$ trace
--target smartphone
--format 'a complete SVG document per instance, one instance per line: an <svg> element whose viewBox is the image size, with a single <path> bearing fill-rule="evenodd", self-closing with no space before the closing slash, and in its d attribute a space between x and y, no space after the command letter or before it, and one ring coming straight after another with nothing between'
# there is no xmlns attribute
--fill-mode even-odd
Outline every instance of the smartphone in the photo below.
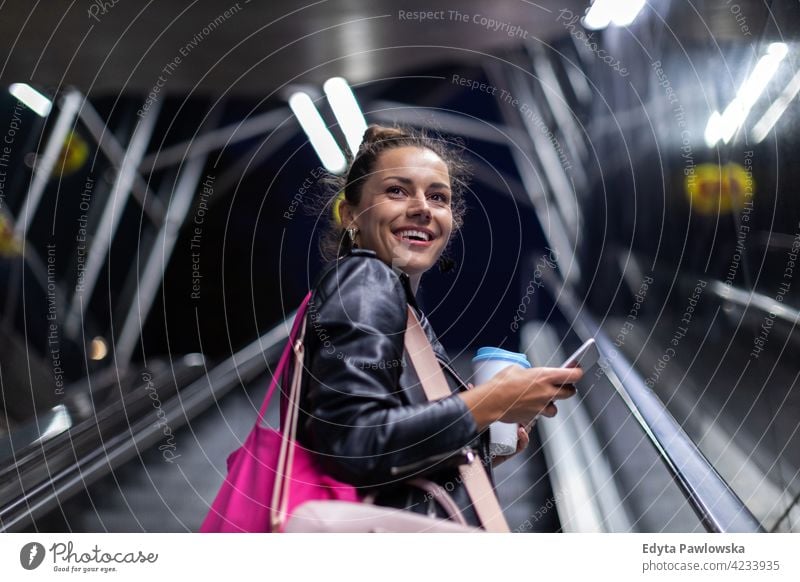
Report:
<svg viewBox="0 0 800 582"><path fill-rule="evenodd" d="M566 368L580 367L585 373L599 361L599 351L594 339L590 338L585 342L563 363L561 367Z"/></svg>
<svg viewBox="0 0 800 582"><path fill-rule="evenodd" d="M561 368L568 368L579 367L585 372L598 363L599 359L599 351L594 339L590 338L585 342L562 364ZM536 417L525 426L526 431L530 432L538 417Z"/></svg>

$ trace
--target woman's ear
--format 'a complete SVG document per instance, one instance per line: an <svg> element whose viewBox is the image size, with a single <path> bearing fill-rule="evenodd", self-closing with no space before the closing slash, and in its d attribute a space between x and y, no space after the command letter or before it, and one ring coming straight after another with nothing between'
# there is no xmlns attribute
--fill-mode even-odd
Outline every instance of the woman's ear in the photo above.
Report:
<svg viewBox="0 0 800 582"><path fill-rule="evenodd" d="M352 206L346 199L342 199L339 206L339 213L341 220L342 228L346 229L352 226L357 226L353 224L354 220L354 210Z"/></svg>

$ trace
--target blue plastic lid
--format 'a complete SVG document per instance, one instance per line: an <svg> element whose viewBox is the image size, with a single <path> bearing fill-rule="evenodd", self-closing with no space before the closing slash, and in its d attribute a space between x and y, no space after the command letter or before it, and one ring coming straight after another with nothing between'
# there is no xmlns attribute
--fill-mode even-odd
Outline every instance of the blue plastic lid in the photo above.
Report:
<svg viewBox="0 0 800 582"><path fill-rule="evenodd" d="M491 347L482 347L478 349L476 356L471 360L474 362L478 362L488 360L501 360L516 364L529 369L531 365L526 356L521 353L508 351L501 348Z"/></svg>

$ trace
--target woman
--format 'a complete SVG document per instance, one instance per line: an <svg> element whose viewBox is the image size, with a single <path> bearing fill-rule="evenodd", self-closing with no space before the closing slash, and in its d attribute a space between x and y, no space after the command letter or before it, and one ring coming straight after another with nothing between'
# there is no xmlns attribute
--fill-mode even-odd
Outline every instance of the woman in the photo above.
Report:
<svg viewBox="0 0 800 582"><path fill-rule="evenodd" d="M343 181L343 195L336 200L338 218L322 251L334 252L336 259L320 274L309 305L306 336L306 350L298 440L318 454L326 470L337 479L378 492L375 503L440 516L445 515L424 492L405 483L409 477L423 476L450 491L469 525L480 525L456 468L464 459L465 446L478 452L491 479L492 459L488 452L488 425L497 420L526 424L538 415L552 416L557 412L553 401L572 396L581 370L508 368L484 384L469 388L449 366L449 358L414 299L423 274L440 260L454 230L460 227L464 213L462 163L442 141L400 129L370 126L365 133L364 140ZM408 303L415 310L443 368L453 396L429 403L403 353ZM526 430L520 427L520 450L529 442Z"/></svg>

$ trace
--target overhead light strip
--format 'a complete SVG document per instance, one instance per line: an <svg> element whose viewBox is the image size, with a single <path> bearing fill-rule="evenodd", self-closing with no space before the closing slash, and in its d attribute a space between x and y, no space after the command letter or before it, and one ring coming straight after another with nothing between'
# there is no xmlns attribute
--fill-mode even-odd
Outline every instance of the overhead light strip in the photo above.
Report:
<svg viewBox="0 0 800 582"><path fill-rule="evenodd" d="M40 116L47 117L52 109L52 101L44 95L29 85L24 83L15 83L9 86L9 93Z"/></svg>
<svg viewBox="0 0 800 582"><path fill-rule="evenodd" d="M772 104L753 128L751 135L755 143L762 142L800 91L800 71L798 71L784 89L776 100Z"/></svg>
<svg viewBox="0 0 800 582"><path fill-rule="evenodd" d="M745 121L750 111L774 76L789 50L785 43L771 43L768 48L767 53L759 59L749 76L742 84L737 92L736 96L721 114L717 111L712 112L707 124L705 132L705 140L709 147L715 146L720 140L727 144L732 138Z"/></svg>
<svg viewBox="0 0 800 582"><path fill-rule="evenodd" d="M326 126L324 121L309 95L303 92L297 92L290 96L289 105L309 140L324 167L330 172L340 174L346 169L346 160L335 139Z"/></svg>
<svg viewBox="0 0 800 582"><path fill-rule="evenodd" d="M362 141L367 125L360 107L350 87L345 79L341 77L334 77L326 81L323 88L336 118L345 136L350 152L355 155Z"/></svg>
<svg viewBox="0 0 800 582"><path fill-rule="evenodd" d="M636 17L645 5L645 0L595 0L590 7L583 20L584 27L594 30L599 30L607 27L611 24L618 26L629 26L634 21Z"/></svg>

